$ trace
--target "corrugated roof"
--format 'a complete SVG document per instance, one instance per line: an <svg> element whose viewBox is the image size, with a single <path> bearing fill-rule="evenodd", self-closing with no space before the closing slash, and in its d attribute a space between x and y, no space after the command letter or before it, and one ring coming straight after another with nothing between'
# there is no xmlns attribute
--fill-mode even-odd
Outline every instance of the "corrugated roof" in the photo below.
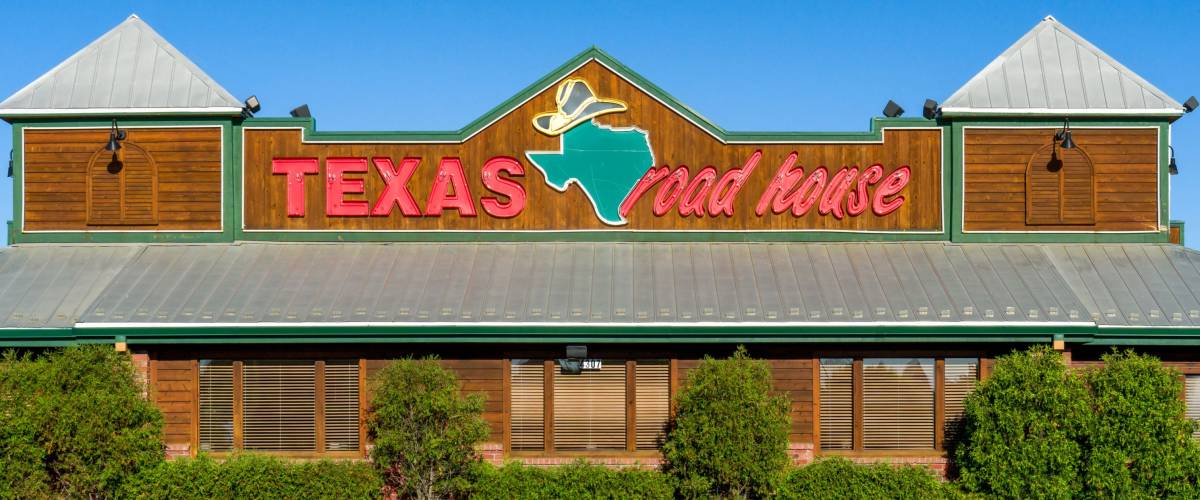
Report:
<svg viewBox="0 0 1200 500"><path fill-rule="evenodd" d="M1063 277L1083 303L1097 324L1113 326L1200 326L1200 252L1173 245L1047 245L1046 250L1059 274Z"/></svg>
<svg viewBox="0 0 1200 500"><path fill-rule="evenodd" d="M961 113L1038 114L1067 115L1071 114L1180 115L1184 113L1181 104L1052 17L1048 16L1039 23L946 100L941 109L946 116Z"/></svg>
<svg viewBox="0 0 1200 500"><path fill-rule="evenodd" d="M161 113L181 112L227 114L239 114L243 104L217 83L136 15L132 15L123 22L7 99L0 103L0 116L55 114L107 114L156 112Z"/></svg>
<svg viewBox="0 0 1200 500"><path fill-rule="evenodd" d="M142 248L129 246L117 247L71 246L39 247L9 247L0 252L0 328L70 328L108 285L110 281Z"/></svg>

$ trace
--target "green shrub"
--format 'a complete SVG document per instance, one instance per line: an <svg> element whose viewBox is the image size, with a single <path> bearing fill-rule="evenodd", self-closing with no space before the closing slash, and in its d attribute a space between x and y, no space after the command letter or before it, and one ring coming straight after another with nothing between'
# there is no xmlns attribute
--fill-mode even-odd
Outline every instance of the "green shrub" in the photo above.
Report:
<svg viewBox="0 0 1200 500"><path fill-rule="evenodd" d="M956 451L956 459L961 485L968 490L1004 498L1064 498L1076 496L1082 491L1085 434L1091 425L1092 415L1089 393L1081 376L1068 369L1060 354L1044 345L998 358L994 371L965 401L964 435Z"/></svg>
<svg viewBox="0 0 1200 500"><path fill-rule="evenodd" d="M396 360L385 368L378 377L369 426L375 444L371 455L383 474L388 491L403 497L414 497L419 499L440 498L465 490L469 484L468 476L479 460L474 446L488 437L490 429L481 416L484 409L484 398L477 393L464 397L454 374L442 368L434 357L417 360L409 359Z"/></svg>
<svg viewBox="0 0 1200 500"><path fill-rule="evenodd" d="M180 459L162 463L135 476L123 493L124 497L145 499L276 498L367 499L380 497L382 482L370 463L358 461L337 462L328 460L312 462L290 462L270 456L250 454L236 454L221 462L204 456L195 459Z"/></svg>
<svg viewBox="0 0 1200 500"><path fill-rule="evenodd" d="M941 482L927 468L916 466L894 467L886 464L858 465L844 458L832 458L819 460L807 466L791 469L780 486L778 497L788 499L850 498L865 499L879 498L920 500L931 499L959 498L963 495L949 484Z"/></svg>
<svg viewBox="0 0 1200 500"><path fill-rule="evenodd" d="M163 460L164 450L162 431L163 419L158 409L144 398L128 354L114 352L113 346L82 346L53 351L37 357L7 352L0 361L0 478L0 496L36 496L101 497L118 490L124 480L143 468L155 466Z"/></svg>
<svg viewBox="0 0 1200 500"><path fill-rule="evenodd" d="M751 359L743 346L728 360L716 360L706 357L690 375L676 397L676 416L663 447L665 470L675 477L683 495L691 497L714 495L729 496L767 496L772 493L774 484L788 465L789 402L785 397L771 396L772 380L767 362Z"/></svg>
<svg viewBox="0 0 1200 500"><path fill-rule="evenodd" d="M579 462L571 465L543 468L526 466L516 463L509 463L501 468L481 463L471 496L476 499L554 499L565 498L588 499L674 499L674 492L668 476L654 470L632 468L616 469Z"/></svg>
<svg viewBox="0 0 1200 500"><path fill-rule="evenodd" d="M1086 372L1086 379L1092 392L1096 416L1089 433L1085 484L1089 494L1115 498L1197 498L1200 494L1197 488L1197 476L1200 472L1200 450L1191 435L1196 424L1185 417L1186 406L1179 396L1184 390L1177 371L1164 367L1158 359L1147 355L1140 355L1130 350L1103 355L1103 367Z"/></svg>

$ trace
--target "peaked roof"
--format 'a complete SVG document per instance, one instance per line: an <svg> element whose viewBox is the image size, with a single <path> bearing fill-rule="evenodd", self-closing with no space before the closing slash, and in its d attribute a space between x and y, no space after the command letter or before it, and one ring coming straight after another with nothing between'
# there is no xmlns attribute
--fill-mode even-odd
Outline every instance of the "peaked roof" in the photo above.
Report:
<svg viewBox="0 0 1200 500"><path fill-rule="evenodd" d="M941 109L945 115L961 114L1108 115L1176 116L1184 114L1181 104L1068 28L1051 16L1047 16L945 101Z"/></svg>
<svg viewBox="0 0 1200 500"><path fill-rule="evenodd" d="M238 114L243 104L211 78L137 16L132 15L123 22L7 99L0 103L0 116L131 114L143 113Z"/></svg>

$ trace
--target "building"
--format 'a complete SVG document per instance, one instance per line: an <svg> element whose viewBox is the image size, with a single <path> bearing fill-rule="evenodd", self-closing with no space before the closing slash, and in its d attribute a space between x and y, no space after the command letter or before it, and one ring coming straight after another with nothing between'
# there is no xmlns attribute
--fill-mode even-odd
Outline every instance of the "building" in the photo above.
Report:
<svg viewBox="0 0 1200 500"><path fill-rule="evenodd" d="M1179 103L1051 17L1042 21L924 118L874 117L869 131L850 133L759 133L724 131L599 49L588 49L460 130L443 132L336 132L319 130L311 117L262 118L238 100L135 15L1 103L0 115L13 125L14 220L8 226L11 247L0 251L0 346L30 348L101 342L131 351L144 367L151 397L164 412L172 455L255 450L294 456L365 457L364 419L372 374L397 356L436 354L459 375L465 391L485 393L491 433L486 457L556 464L582 456L606 463L654 464L673 393L705 354L724 356L741 343L772 364L777 389L792 399L792 452L799 463L825 453L944 466L964 397L998 355L1030 344L1051 343L1078 363L1093 362L1111 346L1137 346L1191 374L1200 372L1200 253L1182 248L1183 224L1170 222L1170 124L1195 106ZM1200 386L1188 375L1188 393L1200 410Z"/></svg>

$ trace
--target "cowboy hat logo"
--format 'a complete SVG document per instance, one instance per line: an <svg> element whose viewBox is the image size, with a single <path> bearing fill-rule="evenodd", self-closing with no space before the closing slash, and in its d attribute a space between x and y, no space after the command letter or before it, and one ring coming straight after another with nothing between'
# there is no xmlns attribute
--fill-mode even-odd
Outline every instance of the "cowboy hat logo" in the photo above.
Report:
<svg viewBox="0 0 1200 500"><path fill-rule="evenodd" d="M598 98L585 80L579 79L568 79L558 87L556 98L557 110L536 115L533 120L533 125L539 132L551 136L557 136L578 125L595 117L606 114L627 111L627 105L621 100Z"/></svg>

